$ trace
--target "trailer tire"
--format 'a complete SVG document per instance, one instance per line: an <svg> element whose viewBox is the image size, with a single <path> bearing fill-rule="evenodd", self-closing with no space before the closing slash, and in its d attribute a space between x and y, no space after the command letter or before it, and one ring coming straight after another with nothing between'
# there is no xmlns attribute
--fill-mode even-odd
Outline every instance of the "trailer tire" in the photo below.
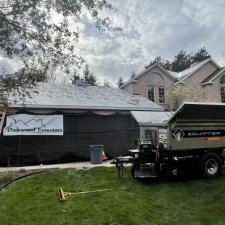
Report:
<svg viewBox="0 0 225 225"><path fill-rule="evenodd" d="M218 176L221 175L222 169L222 161L219 155L213 152L208 153L204 154L200 160L200 168L203 176L207 178L213 178Z"/></svg>

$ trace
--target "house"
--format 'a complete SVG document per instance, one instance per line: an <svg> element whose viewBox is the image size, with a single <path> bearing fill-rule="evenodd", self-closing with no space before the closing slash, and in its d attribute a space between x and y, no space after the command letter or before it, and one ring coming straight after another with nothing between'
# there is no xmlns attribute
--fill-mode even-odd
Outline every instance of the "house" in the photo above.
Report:
<svg viewBox="0 0 225 225"><path fill-rule="evenodd" d="M141 95L165 107L165 98L168 88L167 88L169 84L173 83L177 84L178 83L188 84L193 87L199 88L203 93L203 99L200 101L211 102L225 102L225 68L218 65L213 59L209 58L207 60L191 65L191 67L179 73L167 70L157 64L155 64L147 68L142 72L138 74L123 85L122 84L121 88L135 95Z"/></svg>
<svg viewBox="0 0 225 225"><path fill-rule="evenodd" d="M89 159L89 145L96 144L103 144L106 155L112 157L122 153L133 147L135 138L138 137L140 132L138 124L132 116L131 111L163 111L162 107L141 96L137 96L117 88L100 87L94 86L47 83L39 83L37 87L30 92L30 96L18 96L13 94L9 97L11 102L10 107L6 116L6 121L4 126L3 133L0 137L0 165L19 165L43 163L76 161L85 159Z"/></svg>

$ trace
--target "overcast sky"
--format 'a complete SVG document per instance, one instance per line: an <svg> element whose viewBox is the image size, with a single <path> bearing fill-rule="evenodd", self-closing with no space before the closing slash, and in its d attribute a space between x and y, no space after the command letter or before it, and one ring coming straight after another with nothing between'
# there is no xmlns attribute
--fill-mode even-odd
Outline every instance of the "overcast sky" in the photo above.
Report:
<svg viewBox="0 0 225 225"><path fill-rule="evenodd" d="M182 49L187 50L187 52L194 52L200 47L205 46L214 59L221 65L225 64L225 0L129 0L111 0L115 10L108 13L115 24L121 26L123 30L117 33L99 33L88 21L85 16L78 25L81 32L79 46L79 50L86 60L90 67L99 80L106 78L116 83L120 75L124 80L128 79L133 71L137 73L143 70L146 65L153 59L158 56L171 60L176 53ZM7 60L0 58L0 62L10 68L10 64Z"/></svg>

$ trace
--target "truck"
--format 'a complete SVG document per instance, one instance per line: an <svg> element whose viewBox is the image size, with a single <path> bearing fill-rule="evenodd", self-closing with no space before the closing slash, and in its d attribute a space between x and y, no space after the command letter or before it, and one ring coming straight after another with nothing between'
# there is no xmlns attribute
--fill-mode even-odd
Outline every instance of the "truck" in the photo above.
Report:
<svg viewBox="0 0 225 225"><path fill-rule="evenodd" d="M204 177L211 178L218 176L221 174L224 163L225 155L225 103L201 103L185 102L173 113L167 114L168 118L166 120L155 123L140 123L140 136L136 142L137 148L129 150L130 156L126 157L119 157L113 162L117 163L117 166L129 161L132 165L131 172L134 178L141 178L158 177L164 172L170 176L177 176L179 173L179 169L185 166L191 169L194 163Z"/></svg>

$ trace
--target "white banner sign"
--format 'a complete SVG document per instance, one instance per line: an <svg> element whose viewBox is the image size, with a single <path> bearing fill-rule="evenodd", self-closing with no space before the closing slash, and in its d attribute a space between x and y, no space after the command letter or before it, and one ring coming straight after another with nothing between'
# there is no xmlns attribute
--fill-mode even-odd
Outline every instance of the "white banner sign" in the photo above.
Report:
<svg viewBox="0 0 225 225"><path fill-rule="evenodd" d="M3 131L3 135L5 136L26 135L63 135L63 115L37 115L21 114L17 114L15 115L11 115L7 116L6 121L6 126Z"/></svg>

